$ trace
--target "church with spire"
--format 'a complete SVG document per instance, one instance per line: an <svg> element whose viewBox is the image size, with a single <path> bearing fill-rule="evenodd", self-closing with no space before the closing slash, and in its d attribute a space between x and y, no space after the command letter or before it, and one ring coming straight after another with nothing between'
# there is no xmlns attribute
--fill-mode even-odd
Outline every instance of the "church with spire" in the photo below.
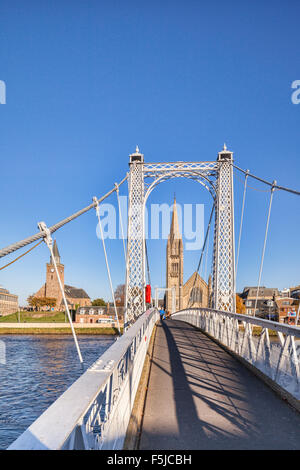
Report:
<svg viewBox="0 0 300 470"><path fill-rule="evenodd" d="M53 256L56 262L61 282L64 288L64 292L70 309L74 309L78 307L88 306L92 304L89 296L83 289L67 285L64 282L64 266L61 262L61 258L58 249L56 240L54 240L53 247ZM56 305L55 309L64 312L65 308L56 273L55 272L52 256L50 256L50 262L46 264L46 282L34 295L34 297L41 298L56 298Z"/></svg>
<svg viewBox="0 0 300 470"><path fill-rule="evenodd" d="M175 311L193 307L209 307L211 295L211 278L210 276L207 283L203 280L197 272L194 272L187 281L186 283L183 283L184 256L182 236L179 229L178 216L175 196L174 200L170 232L167 243L166 258L166 284L165 307L167 311L172 312L175 307ZM175 299L172 298L175 291Z"/></svg>

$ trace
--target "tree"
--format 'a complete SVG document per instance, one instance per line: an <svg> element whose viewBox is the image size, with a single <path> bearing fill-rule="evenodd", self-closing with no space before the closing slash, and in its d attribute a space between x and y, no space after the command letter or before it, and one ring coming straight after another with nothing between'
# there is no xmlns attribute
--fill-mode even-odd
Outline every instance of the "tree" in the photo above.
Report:
<svg viewBox="0 0 300 470"><path fill-rule="evenodd" d="M237 293L236 295L236 313L243 314L245 314L246 313L246 309L242 299Z"/></svg>
<svg viewBox="0 0 300 470"><path fill-rule="evenodd" d="M106 306L106 303L103 298L98 298L92 301L92 306Z"/></svg>
<svg viewBox="0 0 300 470"><path fill-rule="evenodd" d="M27 298L27 300L28 304L34 308L38 310L42 307L46 306L51 308L56 306L57 299L56 298L46 297L36 297L33 295L32 295Z"/></svg>
<svg viewBox="0 0 300 470"><path fill-rule="evenodd" d="M30 306L36 309L38 309L39 305L39 299L33 295L32 295L27 298L27 301L29 305Z"/></svg>
<svg viewBox="0 0 300 470"><path fill-rule="evenodd" d="M125 304L125 284L121 284L117 286L114 293L115 296L116 306L124 306Z"/></svg>
<svg viewBox="0 0 300 470"><path fill-rule="evenodd" d="M42 299L41 297L42 306L54 307L56 306L57 300L56 298L47 297L43 297Z"/></svg>

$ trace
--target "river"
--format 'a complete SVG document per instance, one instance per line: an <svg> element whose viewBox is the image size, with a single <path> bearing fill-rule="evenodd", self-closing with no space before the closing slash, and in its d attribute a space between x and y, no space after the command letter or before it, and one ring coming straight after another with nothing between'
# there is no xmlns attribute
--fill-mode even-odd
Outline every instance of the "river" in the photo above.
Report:
<svg viewBox="0 0 300 470"><path fill-rule="evenodd" d="M5 449L69 387L83 372L78 359L77 353L72 336L68 335L0 335L0 449ZM78 338L84 362L84 370L88 367L115 341L115 337L102 335L83 335Z"/></svg>

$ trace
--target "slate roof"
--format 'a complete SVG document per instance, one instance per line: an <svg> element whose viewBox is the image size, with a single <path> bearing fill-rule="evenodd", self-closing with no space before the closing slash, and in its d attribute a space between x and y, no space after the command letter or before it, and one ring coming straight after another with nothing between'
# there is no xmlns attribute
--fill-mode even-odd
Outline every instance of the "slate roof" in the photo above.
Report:
<svg viewBox="0 0 300 470"><path fill-rule="evenodd" d="M259 289L259 297L262 298L267 297L271 297L275 295L278 295L278 289L276 288L268 288L262 285ZM252 297L256 297L257 289L258 288L254 286L252 287L245 287L243 291L240 295L243 298Z"/></svg>
<svg viewBox="0 0 300 470"><path fill-rule="evenodd" d="M75 298L85 298L89 299L90 298L86 292L83 289L74 287L73 286L65 285L64 288L65 295L68 297Z"/></svg>

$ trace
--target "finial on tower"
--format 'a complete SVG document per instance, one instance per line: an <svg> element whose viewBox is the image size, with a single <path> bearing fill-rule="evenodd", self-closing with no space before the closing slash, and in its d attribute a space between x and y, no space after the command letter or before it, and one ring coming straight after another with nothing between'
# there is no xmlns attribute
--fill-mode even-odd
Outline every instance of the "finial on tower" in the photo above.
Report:
<svg viewBox="0 0 300 470"><path fill-rule="evenodd" d="M227 148L226 142L225 144L224 142L223 149L223 150L218 153L218 161L225 160L233 160L233 152L229 151Z"/></svg>
<svg viewBox="0 0 300 470"><path fill-rule="evenodd" d="M134 153L130 155L130 163L135 162L143 162L144 160L144 155L140 153L140 151L138 145L136 145L136 149L135 153Z"/></svg>

